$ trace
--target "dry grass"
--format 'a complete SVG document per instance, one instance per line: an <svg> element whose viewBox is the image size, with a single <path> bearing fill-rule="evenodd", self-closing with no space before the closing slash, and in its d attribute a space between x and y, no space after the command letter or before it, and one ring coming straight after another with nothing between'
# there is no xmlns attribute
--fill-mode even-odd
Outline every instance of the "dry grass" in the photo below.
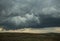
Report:
<svg viewBox="0 0 60 41"><path fill-rule="evenodd" d="M0 41L60 41L60 34L58 33L50 33L42 34L38 34L26 33L0 33Z"/></svg>

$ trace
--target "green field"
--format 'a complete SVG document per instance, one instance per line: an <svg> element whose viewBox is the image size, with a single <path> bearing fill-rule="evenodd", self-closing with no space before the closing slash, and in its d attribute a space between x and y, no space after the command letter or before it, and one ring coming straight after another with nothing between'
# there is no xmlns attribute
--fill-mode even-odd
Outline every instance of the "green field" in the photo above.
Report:
<svg viewBox="0 0 60 41"><path fill-rule="evenodd" d="M48 33L44 34L43 32L43 34L39 34L27 33L0 33L0 41L60 41L60 33Z"/></svg>

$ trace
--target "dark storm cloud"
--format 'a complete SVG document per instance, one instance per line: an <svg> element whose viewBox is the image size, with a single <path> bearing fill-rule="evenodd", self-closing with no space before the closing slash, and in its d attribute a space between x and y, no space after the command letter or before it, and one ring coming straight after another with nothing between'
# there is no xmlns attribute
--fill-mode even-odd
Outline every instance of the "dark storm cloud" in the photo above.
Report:
<svg viewBox="0 0 60 41"><path fill-rule="evenodd" d="M60 22L60 2L59 4L60 1L58 0L0 0L0 24L4 26L5 28L14 29L26 27L38 27L51 26L55 26L55 25L59 26L60 24L59 20Z"/></svg>

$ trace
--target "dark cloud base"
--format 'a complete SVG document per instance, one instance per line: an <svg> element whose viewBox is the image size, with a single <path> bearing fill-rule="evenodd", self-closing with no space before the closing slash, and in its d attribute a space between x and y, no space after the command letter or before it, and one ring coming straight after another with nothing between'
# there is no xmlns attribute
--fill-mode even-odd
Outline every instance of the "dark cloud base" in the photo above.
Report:
<svg viewBox="0 0 60 41"><path fill-rule="evenodd" d="M43 28L56 27L60 27L60 18L42 18L42 23L41 24L37 24L31 25L31 24L27 26L15 26L17 25L6 23L8 22L4 23L0 24L0 25L5 26L3 27L7 30L12 29L14 30L15 29L28 28Z"/></svg>

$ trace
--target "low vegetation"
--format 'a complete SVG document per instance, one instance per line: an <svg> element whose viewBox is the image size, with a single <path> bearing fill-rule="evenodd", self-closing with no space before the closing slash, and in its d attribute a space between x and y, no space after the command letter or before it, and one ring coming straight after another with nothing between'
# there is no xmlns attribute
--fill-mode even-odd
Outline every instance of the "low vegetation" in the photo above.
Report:
<svg viewBox="0 0 60 41"><path fill-rule="evenodd" d="M43 34L45 33L41 34L37 34L27 33L0 33L0 41L60 41L60 34L58 33L49 33Z"/></svg>

